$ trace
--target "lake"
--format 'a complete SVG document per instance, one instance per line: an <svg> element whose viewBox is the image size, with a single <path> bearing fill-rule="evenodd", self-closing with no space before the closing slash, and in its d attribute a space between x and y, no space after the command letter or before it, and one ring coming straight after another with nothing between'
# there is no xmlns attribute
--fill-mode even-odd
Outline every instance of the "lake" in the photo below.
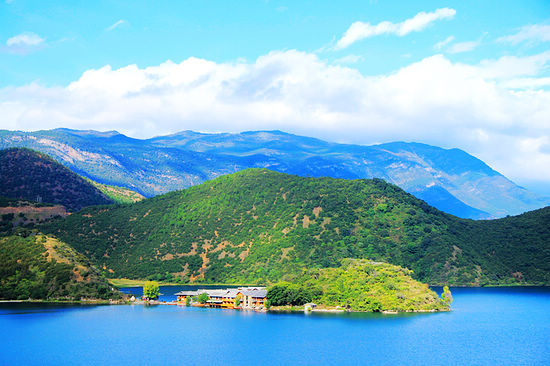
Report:
<svg viewBox="0 0 550 366"><path fill-rule="evenodd" d="M260 313L245 311L180 307L164 305L151 306L133 305L102 306L80 305L75 306L13 303L0 303L0 329L2 333L0 365L123 364L254 365L337 365L550 365L550 288L527 288L452 288L454 299L453 312L443 313L390 315L350 313L346 314ZM162 299L169 300L184 287L161 287Z"/></svg>

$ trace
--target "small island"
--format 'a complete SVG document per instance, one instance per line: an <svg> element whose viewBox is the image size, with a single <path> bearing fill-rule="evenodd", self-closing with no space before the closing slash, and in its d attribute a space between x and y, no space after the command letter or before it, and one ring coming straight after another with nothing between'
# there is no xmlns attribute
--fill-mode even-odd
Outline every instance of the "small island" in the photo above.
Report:
<svg viewBox="0 0 550 366"><path fill-rule="evenodd" d="M441 298L426 285L411 278L412 271L401 267L381 262L376 262L363 259L344 259L339 268L304 269L300 275L265 288L259 287L245 287L222 289L201 289L194 291L183 291L176 294L178 304L230 309L241 309L287 311L298 310L331 311L382 312L387 313L448 311L453 297L446 285Z"/></svg>
<svg viewBox="0 0 550 366"><path fill-rule="evenodd" d="M267 300L273 308L281 310L294 309L298 306L304 305L314 307L318 311L334 311L385 312L389 313L398 312L422 312L449 311L452 298L449 289L445 286L441 299L427 284L416 281L411 277L412 271L395 265L363 259L343 259L340 267L305 270L299 275L288 281L277 283L269 288Z"/></svg>

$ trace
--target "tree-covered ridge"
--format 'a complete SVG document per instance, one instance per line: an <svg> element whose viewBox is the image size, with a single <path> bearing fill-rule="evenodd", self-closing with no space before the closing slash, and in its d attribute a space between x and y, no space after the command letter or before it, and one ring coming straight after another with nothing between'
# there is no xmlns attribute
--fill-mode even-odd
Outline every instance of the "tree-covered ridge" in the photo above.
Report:
<svg viewBox="0 0 550 366"><path fill-rule="evenodd" d="M40 235L27 231L21 231L17 234L0 238L0 299L33 299L56 300L105 299L121 297L118 291L114 291L97 269L93 267L87 258L76 252L73 248L51 236Z"/></svg>
<svg viewBox="0 0 550 366"><path fill-rule="evenodd" d="M432 284L472 285L525 283L550 284L550 227L547 220L549 208L507 219L479 222L464 220L442 213L395 186L380 180L344 180L328 178L305 178L259 169L251 169L215 179L198 186L124 206L88 208L43 228L89 256L98 266L107 268L110 277L144 278L155 275L158 280L173 277L194 281L236 283L262 283L275 282L303 267L314 268L337 267L343 258L361 258L392 263L412 269L414 278ZM534 255L539 257L535 260L527 261ZM528 219L531 225L521 224Z"/></svg>
<svg viewBox="0 0 550 366"><path fill-rule="evenodd" d="M113 203L113 201L92 185L79 176L46 155L29 149L15 148L0 151L0 196L64 205L69 211L76 211L86 206Z"/></svg>
<svg viewBox="0 0 550 366"><path fill-rule="evenodd" d="M341 267L306 270L292 278L291 283L279 283L269 288L267 297L273 305L302 304L313 301L319 305L330 307L338 307L355 311L431 311L448 310L449 306L430 289L427 284L423 284L411 278L412 271L401 267L381 262L374 262L364 259L343 259Z"/></svg>

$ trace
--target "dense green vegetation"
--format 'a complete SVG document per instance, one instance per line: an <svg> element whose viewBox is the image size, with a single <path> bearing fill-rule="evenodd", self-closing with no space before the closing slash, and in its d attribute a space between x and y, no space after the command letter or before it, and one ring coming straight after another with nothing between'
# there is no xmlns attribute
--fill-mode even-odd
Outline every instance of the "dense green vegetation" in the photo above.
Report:
<svg viewBox="0 0 550 366"><path fill-rule="evenodd" d="M209 299L209 298L208 294L204 293L202 293L197 296L196 297L196 301L197 301L202 304L206 304L206 303Z"/></svg>
<svg viewBox="0 0 550 366"><path fill-rule="evenodd" d="M323 292L321 288L316 283L312 283L312 281L295 283L285 281L283 282L279 282L273 285L268 288L267 298L272 306L297 305L303 305L309 302L319 300Z"/></svg>
<svg viewBox="0 0 550 366"><path fill-rule="evenodd" d="M81 177L55 161L46 155L32 150L21 148L13 148L0 151L0 196L57 204L61 204L71 211L75 211L87 206L114 203L107 197L100 191Z"/></svg>
<svg viewBox="0 0 550 366"><path fill-rule="evenodd" d="M169 275L184 281L216 283L271 283L284 280L286 274L294 274L300 268L322 268L338 266L342 258L366 258L411 268L415 279L433 284L472 285L503 284L550 284L550 209L546 208L515 217L491 221L462 220L438 211L397 187L380 180L343 180L327 178L303 178L265 170L251 169L215 179L198 186L135 203L131 205L90 207L59 221L43 226L43 230L60 238L91 258L98 267L105 268L108 276L115 278L143 278Z"/></svg>
<svg viewBox="0 0 550 366"><path fill-rule="evenodd" d="M411 271L401 267L380 262L374 262L363 259L343 259L341 267L309 270L305 270L293 278L292 283L284 282L273 285L268 290L267 299L274 305L302 305L312 301L325 306L338 307L355 311L415 311L448 310L450 306L426 285L414 280L410 277Z"/></svg>
<svg viewBox="0 0 550 366"><path fill-rule="evenodd" d="M101 276L99 271L92 266L86 258L64 243L52 237L38 234L25 230L19 230L18 234L0 238L0 299L33 299L56 300L107 299L120 297L119 291L113 291L105 279Z"/></svg>
<svg viewBox="0 0 550 366"><path fill-rule="evenodd" d="M157 282L153 281L148 281L143 284L143 295L146 299L150 300L151 299L155 299L159 297L159 285Z"/></svg>

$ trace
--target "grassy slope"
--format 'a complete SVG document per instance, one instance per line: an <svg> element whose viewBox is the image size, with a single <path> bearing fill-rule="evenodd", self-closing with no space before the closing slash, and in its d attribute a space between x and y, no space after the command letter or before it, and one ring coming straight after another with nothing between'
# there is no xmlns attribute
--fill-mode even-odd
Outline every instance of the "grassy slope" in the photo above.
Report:
<svg viewBox="0 0 550 366"><path fill-rule="evenodd" d="M123 187L121 187L99 183L85 178L88 181L107 196L109 198L115 202L115 203L122 204L134 203L145 199L145 197L137 192L131 190Z"/></svg>
<svg viewBox="0 0 550 366"><path fill-rule="evenodd" d="M114 292L98 270L91 266L90 261L69 246L53 237L42 235L30 235L26 237L18 235L14 235L0 238L0 299L23 299L80 300L81 298L106 299L119 297L118 292Z"/></svg>
<svg viewBox="0 0 550 366"><path fill-rule="evenodd" d="M107 268L109 277L143 278L155 274L170 281L172 274L184 280L225 283L265 283L279 280L289 273L296 273L302 267L317 268L338 266L342 258L366 258L393 263L412 269L416 279L434 284L470 285L524 283L550 283L550 228L547 224L549 208L521 216L486 222L464 220L442 213L394 186L379 180L343 180L327 178L303 178L265 170L252 169L216 179L183 191L174 192L126 206L89 208L43 228L89 256L99 266Z"/></svg>

